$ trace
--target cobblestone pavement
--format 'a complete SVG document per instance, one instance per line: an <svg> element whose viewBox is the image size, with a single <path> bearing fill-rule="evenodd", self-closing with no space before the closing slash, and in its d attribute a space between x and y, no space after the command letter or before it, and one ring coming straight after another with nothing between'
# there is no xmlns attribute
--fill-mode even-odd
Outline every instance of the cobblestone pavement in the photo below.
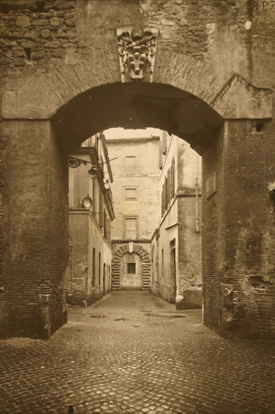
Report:
<svg viewBox="0 0 275 414"><path fill-rule="evenodd" d="M70 322L59 330L47 341L22 338L16 338L0 341L0 383L0 413L49 414L67 414L71 404L75 414L111 413L124 414L184 414L197 413L204 414L275 413L275 341L225 340L201 324L201 314L198 310L176 311L174 306L147 292L119 292L113 293L88 309L80 308L69 308Z"/></svg>

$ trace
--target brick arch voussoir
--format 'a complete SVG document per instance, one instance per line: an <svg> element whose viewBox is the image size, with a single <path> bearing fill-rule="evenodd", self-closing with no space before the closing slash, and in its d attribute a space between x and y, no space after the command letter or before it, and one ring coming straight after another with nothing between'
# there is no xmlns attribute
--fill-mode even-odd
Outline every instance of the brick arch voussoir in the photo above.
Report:
<svg viewBox="0 0 275 414"><path fill-rule="evenodd" d="M4 90L3 101L3 117L7 119L50 119L57 111L77 96L96 87L121 82L118 54L117 49L113 48L108 51L96 49L83 60L78 61L74 64L60 64L56 66L47 73L33 75L28 80L24 78L18 81L19 86L17 90ZM213 68L203 60L198 60L191 56L161 49L157 51L153 83L172 86L183 91L188 92L202 100L218 113L222 118L253 118L257 119L272 118L272 91L250 85L246 80L234 73L225 81L215 75Z"/></svg>

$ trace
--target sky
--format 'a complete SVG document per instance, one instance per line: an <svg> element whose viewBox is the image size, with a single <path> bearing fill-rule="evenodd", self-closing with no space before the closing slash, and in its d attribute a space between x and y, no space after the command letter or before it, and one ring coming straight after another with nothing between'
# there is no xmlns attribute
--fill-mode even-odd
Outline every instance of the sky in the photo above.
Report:
<svg viewBox="0 0 275 414"><path fill-rule="evenodd" d="M136 137L134 138L140 137L161 136L162 132L161 130L153 128L139 129L133 129L115 128L111 128L109 129L104 131L104 136L105 134L106 139L125 138L129 138Z"/></svg>

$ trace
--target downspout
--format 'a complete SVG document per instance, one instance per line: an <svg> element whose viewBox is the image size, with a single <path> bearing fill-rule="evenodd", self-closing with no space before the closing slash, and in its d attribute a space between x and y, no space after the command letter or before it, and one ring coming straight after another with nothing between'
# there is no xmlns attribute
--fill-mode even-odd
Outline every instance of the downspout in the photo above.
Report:
<svg viewBox="0 0 275 414"><path fill-rule="evenodd" d="M199 207L198 202L199 204L198 186L198 157L197 159L197 172L196 176L195 191L195 232L198 233L199 233L200 229L199 222Z"/></svg>

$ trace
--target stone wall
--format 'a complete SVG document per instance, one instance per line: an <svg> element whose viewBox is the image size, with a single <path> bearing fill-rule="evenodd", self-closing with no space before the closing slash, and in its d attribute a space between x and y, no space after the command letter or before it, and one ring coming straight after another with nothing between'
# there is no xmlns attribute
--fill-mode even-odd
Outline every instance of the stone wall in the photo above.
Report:
<svg viewBox="0 0 275 414"><path fill-rule="evenodd" d="M174 195L170 199L168 206L163 213L158 230L153 237L151 253L154 262L152 279L153 283L152 288L155 293L159 293L161 297L169 302L174 303L177 296L182 298L177 303L177 308L200 308L202 302L201 297L202 275L201 240L201 161L199 156L191 149L189 145L174 135L169 141L165 153L160 179L160 191L163 191L163 185L166 181L169 195L173 181ZM167 180L168 172L171 168L174 163L174 178ZM173 254L170 253L173 248L175 252L176 264L173 275L172 267ZM196 184L198 189L196 199Z"/></svg>
<svg viewBox="0 0 275 414"><path fill-rule="evenodd" d="M116 43L114 36L115 28L125 26L150 26L160 29L159 45L163 49L170 49L196 58L214 62L215 76L225 79L234 72L241 75L254 84L267 87L273 84L271 73L274 66L273 44L274 40L274 11L270 3L268 8L261 2L238 0L215 2L208 0L202 3L189 0L143 1L128 1L112 0L112 6L109 1L91 0L64 1L60 0L32 0L28 1L18 0L12 2L4 0L0 4L1 46L0 62L2 67L31 71L38 66L43 67L53 66L59 60L72 64L78 58L95 48L108 50L114 48ZM263 59L268 65L263 74L261 67ZM220 65L221 58L227 65ZM252 6L258 2L258 7ZM247 22L252 22L251 28Z"/></svg>
<svg viewBox="0 0 275 414"><path fill-rule="evenodd" d="M111 288L110 283L110 276L111 260L112 256L110 244L102 237L102 232L97 222L92 216L91 211L79 210L74 210L70 211L70 235L72 240L71 257L72 264L71 271L67 274L68 292L68 303L74 305L85 306L85 300L88 306L99 299L105 294L109 292ZM104 269L105 264L105 285L103 281ZM93 268L95 272L93 286ZM101 262L99 265L99 252L101 258ZM95 258L92 250L95 249ZM105 292L103 288L104 284Z"/></svg>
<svg viewBox="0 0 275 414"><path fill-rule="evenodd" d="M178 271L179 275L178 284L178 294L183 296L182 303L177 305L186 308L201 308L202 304L202 266L201 243L202 236L201 217L201 193L198 197L197 201L194 193L191 197L180 197L178 202L179 214L178 212L179 228L179 264ZM196 201L198 204L198 213L197 226L196 224Z"/></svg>
<svg viewBox="0 0 275 414"><path fill-rule="evenodd" d="M129 1L113 0L111 5L110 1L90 0L32 0L28 1L18 0L13 1L3 0L0 5L1 51L0 62L2 68L20 69L21 74L34 71L39 67L48 68L54 66L59 60L69 64L75 63L80 57L90 53L97 48L107 52L116 47L115 28L125 26L148 26L160 29L159 47L164 50L169 50L212 63L216 77L225 80L233 73L237 73L259 87L269 87L273 85L272 74L274 67L274 11L270 3L236 0L215 2L208 0L202 3L189 0L143 1ZM264 72L261 67L263 60L266 64ZM220 65L221 60L227 64Z"/></svg>
<svg viewBox="0 0 275 414"><path fill-rule="evenodd" d="M79 43L79 39L76 27L75 2L71 1L20 1L14 2L14 7L9 6L9 2L3 2L0 9L1 15L0 20L1 34L2 38L1 43L1 52L0 63L2 67L31 69L35 66L47 66L51 60L53 65L55 59L64 59L67 50Z"/></svg>

